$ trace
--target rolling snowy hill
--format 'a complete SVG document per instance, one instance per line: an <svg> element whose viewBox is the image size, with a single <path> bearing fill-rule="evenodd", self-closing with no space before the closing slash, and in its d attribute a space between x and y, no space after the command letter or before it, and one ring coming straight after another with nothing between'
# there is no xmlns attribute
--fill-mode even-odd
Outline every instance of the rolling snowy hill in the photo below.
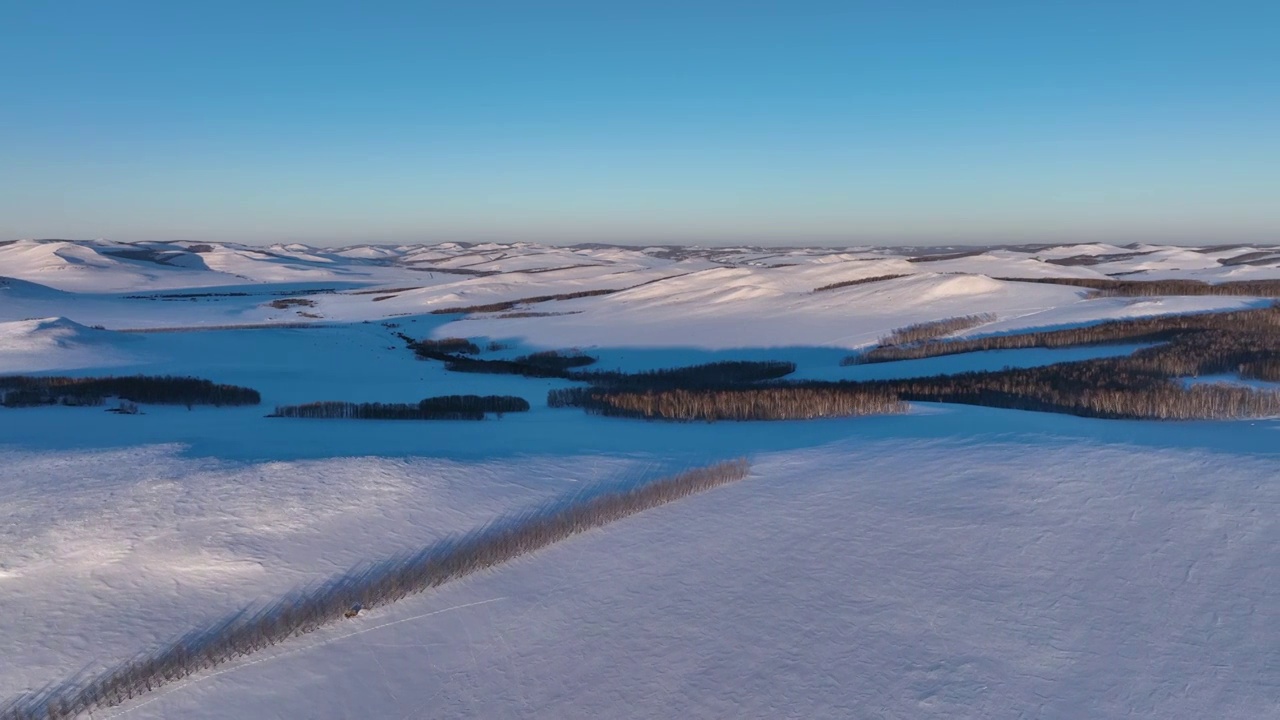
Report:
<svg viewBox="0 0 1280 720"><path fill-rule="evenodd" d="M1102 419L966 405L915 403L902 415L760 422L647 422L548 406L547 392L579 385L573 378L461 372L414 356L405 340L468 338L485 360L507 361L539 350L588 351L599 370L641 371L728 360L791 361L796 380L871 380L1026 367L1125 355L1163 341L1160 337L1057 349L1030 347L861 365L841 361L905 325L974 315L958 336L996 336L1026 329L1075 328L1113 319L1265 307L1264 295L1109 294L1040 280L1280 280L1280 251L1273 248L1079 245L978 248L723 248L497 245L307 247L57 240L0 243L0 376L190 375L258 390L263 404L229 407L147 404L136 414L54 404L0 409L0 638L0 702L87 671L96 672L238 610L602 480L621 481L743 455L754 463L748 479L623 520L518 560L304 635L103 710L92 717L163 718L529 717L1254 718L1280 716L1280 673L1271 639L1280 636L1280 568L1270 557L1280 538L1280 418L1171 422ZM464 394L522 397L531 409L481 421L312 420L268 417L274 406L321 401L395 403Z"/></svg>

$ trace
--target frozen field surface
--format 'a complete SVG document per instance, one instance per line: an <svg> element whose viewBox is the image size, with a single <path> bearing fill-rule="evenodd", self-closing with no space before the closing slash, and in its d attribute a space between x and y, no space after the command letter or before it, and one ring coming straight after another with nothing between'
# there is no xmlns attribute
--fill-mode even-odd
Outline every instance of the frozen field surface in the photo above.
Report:
<svg viewBox="0 0 1280 720"><path fill-rule="evenodd" d="M1075 442L1022 443L878 440L834 443L806 450L760 454L749 479L590 533L503 568L340 624L160 691L119 711L126 717L1022 717L1258 718L1275 716L1280 678L1272 641L1280 632L1280 574L1271 552L1280 538L1274 458ZM9 649L0 667L5 691L134 650L252 599L372 556L415 545L582 480L657 466L651 458L531 458L512 464L362 459L253 464L187 460L160 446L123 453L5 453L8 547L19 549L0 585L18 604L0 620Z"/></svg>

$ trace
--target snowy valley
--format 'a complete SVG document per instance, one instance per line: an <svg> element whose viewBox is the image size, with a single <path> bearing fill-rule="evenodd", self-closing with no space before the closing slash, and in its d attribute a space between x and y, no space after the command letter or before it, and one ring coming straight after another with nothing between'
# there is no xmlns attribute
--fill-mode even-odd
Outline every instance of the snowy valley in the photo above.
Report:
<svg viewBox="0 0 1280 720"><path fill-rule="evenodd" d="M692 467L747 457L745 479L633 515L520 557L94 709L91 717L166 718L420 717L1259 718L1280 715L1280 567L1271 556L1280 539L1280 249L1264 246L1079 245L923 248L788 248L498 244L322 248L294 245L28 240L0 243L0 592L9 611L0 616L0 717L22 717L39 689L95 675L239 611L590 487L627 488ZM120 384L133 376L207 379L180 391ZM486 409L438 404L422 401L456 396L506 399Z"/></svg>

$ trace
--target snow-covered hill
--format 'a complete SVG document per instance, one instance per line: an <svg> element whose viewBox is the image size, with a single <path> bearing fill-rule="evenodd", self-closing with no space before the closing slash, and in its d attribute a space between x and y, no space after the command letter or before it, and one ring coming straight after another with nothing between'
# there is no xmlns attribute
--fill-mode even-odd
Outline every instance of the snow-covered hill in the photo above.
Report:
<svg viewBox="0 0 1280 720"><path fill-rule="evenodd" d="M980 436L953 441L852 441L759 456L751 478L584 536L515 564L342 623L159 690L116 710L131 718L665 717L1129 718L1254 720L1275 715L1277 674L1271 641L1280 631L1273 546L1280 541L1274 455L1263 458L1190 450ZM263 596L429 540L638 462L606 456L530 457L517 464L364 458L242 465L181 459L169 447L61 456L6 452L0 534L7 552L0 588L16 601L0 622L7 649L0 663L0 695L76 671L86 662L122 657Z"/></svg>
<svg viewBox="0 0 1280 720"><path fill-rule="evenodd" d="M125 364L134 360L129 348L136 347L137 338L101 329L90 328L62 317L54 317L20 321L0 322L0 373L30 370L48 371L90 367L103 367Z"/></svg>
<svg viewBox="0 0 1280 720"><path fill-rule="evenodd" d="M493 360L545 349L587 349L601 369L645 370L721 360L790 360L798 379L858 380L1041 365L1131 352L1144 344L996 351L849 367L840 359L907 324L983 314L964 335L1080 325L1108 319L1258 306L1271 299L1245 296L1104 296L1031 278L1280 280L1280 249L1261 247L1070 246L974 248L723 248L497 245L350 246L22 241L0 244L0 374L192 375L260 390L261 407L144 406L142 414L110 414L102 407L0 408L0 638L0 699L127 658L234 610L606 478L630 477L749 454L755 467L746 481L638 515L493 570L302 636L105 711L103 718L531 717L1256 718L1277 716L1280 567L1269 559L1280 538L1279 419L1211 422L1134 422L968 406L915 404L907 415L778 422L665 423L603 417L547 406L547 391L576 385L570 380L455 372L413 356L402 338L470 337ZM302 420L266 417L274 405L319 401L402 402L446 394L515 395L532 409L485 422Z"/></svg>
<svg viewBox="0 0 1280 720"><path fill-rule="evenodd" d="M1090 299L1078 288L1009 281L1050 277L1147 279L1188 278L1216 281L1280 277L1280 251L1265 247L1189 248L1101 245L975 248L715 248L440 244L431 246L314 248L298 244L256 247L235 244L20 241L0 245L0 322L61 315L83 324L119 329L366 321L465 310L442 334L509 338L544 347L650 345L730 348L743 345L857 347L902 324L978 312L996 313L1004 327L1078 321L1082 318L1180 310L1185 301L1125 305L1113 299ZM1193 304L1202 309L1239 306L1235 298L1197 298Z"/></svg>
<svg viewBox="0 0 1280 720"><path fill-rule="evenodd" d="M925 272L982 274L997 277L1097 277L1120 276L1143 279L1180 277L1219 280L1280 275L1280 248L1244 246L1193 248L1148 245L1112 246L1103 244L977 248L712 248L659 246L646 248L594 245L566 247L495 243L317 248L296 244L262 247L231 243L23 240L0 243L0 274L76 292L116 292L266 283L311 282L422 282L422 273L470 276L531 274L578 269L577 277L619 276L639 271L678 267L683 271L720 267L766 270L796 266L824 266L796 277L824 284L876 274Z"/></svg>

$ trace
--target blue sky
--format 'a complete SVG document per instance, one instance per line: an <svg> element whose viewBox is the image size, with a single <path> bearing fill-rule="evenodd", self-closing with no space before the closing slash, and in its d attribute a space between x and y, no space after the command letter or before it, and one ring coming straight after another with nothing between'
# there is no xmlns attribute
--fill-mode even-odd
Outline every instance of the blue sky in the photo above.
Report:
<svg viewBox="0 0 1280 720"><path fill-rule="evenodd" d="M90 237L333 243L468 240L842 244L1116 241L1221 242L1280 240L1280 2L1019 1L671 2L177 2L0 0L0 237Z"/></svg>

